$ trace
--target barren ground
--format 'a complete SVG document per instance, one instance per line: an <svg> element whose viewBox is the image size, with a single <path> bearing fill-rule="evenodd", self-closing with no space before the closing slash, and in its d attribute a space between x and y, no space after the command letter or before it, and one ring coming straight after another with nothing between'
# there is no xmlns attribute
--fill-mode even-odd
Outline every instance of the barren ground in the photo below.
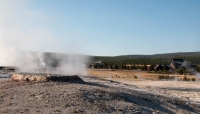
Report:
<svg viewBox="0 0 200 114"><path fill-rule="evenodd" d="M107 72L100 70L88 70L89 76L80 77L85 81L85 83L67 82L52 82L54 81L40 83L16 82L12 81L8 76L8 74L0 74L0 113L47 113L45 114L54 113L61 113L65 114L76 113L85 113L89 114L94 113L137 113L144 113L148 114L155 113L167 113L171 114L176 113L184 114L189 113L200 113L200 106L199 102L200 88L198 82L186 82L164 81L154 81L144 78L140 72L141 79L134 79L133 77L115 78L110 76L106 76ZM92 72L101 74L101 73L105 74L100 76L92 74ZM107 71L113 73L116 77L115 71ZM189 95L188 97L185 95ZM100 78L98 77L103 76Z"/></svg>
<svg viewBox="0 0 200 114"><path fill-rule="evenodd" d="M145 90L153 93L167 95L167 96L171 96L179 98L186 100L190 101L188 102L193 102L200 103L200 82L196 76L192 75L189 75L186 77L191 78L196 78L197 81L186 81L168 80L169 81L163 80L158 80L158 76L161 75L167 75L165 74L159 74L149 73L141 71L136 71L118 70L114 71L110 70L101 70L89 69L88 72L90 75L102 78L102 79L111 80L122 83L132 85L143 90ZM170 74L170 76L174 76L179 78L183 78L185 76L181 75ZM139 79L135 79L134 76L137 76L138 78Z"/></svg>

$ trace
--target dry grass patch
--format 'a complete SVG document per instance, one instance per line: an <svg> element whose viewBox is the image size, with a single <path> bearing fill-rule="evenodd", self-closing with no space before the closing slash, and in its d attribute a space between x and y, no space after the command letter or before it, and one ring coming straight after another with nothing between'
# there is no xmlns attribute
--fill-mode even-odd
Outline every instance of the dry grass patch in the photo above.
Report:
<svg viewBox="0 0 200 114"><path fill-rule="evenodd" d="M89 75L90 75L102 78L112 78L112 80L125 80L130 81L147 80L158 80L159 76L164 75L162 76L176 77L180 79L183 79L184 77L184 75L170 74L162 74L150 73L143 71L126 70L110 70L104 69L106 70L102 69L88 69L87 71ZM195 78L197 81L196 76L192 75L187 75L187 78L191 79L191 80Z"/></svg>

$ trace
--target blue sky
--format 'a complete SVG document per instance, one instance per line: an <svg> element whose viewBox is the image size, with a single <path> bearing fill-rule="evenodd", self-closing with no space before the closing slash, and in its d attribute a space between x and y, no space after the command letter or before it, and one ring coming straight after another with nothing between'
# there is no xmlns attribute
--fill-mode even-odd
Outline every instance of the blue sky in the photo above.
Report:
<svg viewBox="0 0 200 114"><path fill-rule="evenodd" d="M55 52L67 53L71 52L92 55L110 56L134 54L155 54L162 53L187 52L200 51L200 0L30 0L32 1L19 0L22 5L18 5L14 11L10 15L16 14L17 16L21 15L18 20L24 20L17 25L20 26L21 34L26 34L28 38L32 33L29 34L25 33L35 27L36 35L46 33L51 33L54 39L61 48L56 49L53 47L48 47L44 50L43 44L38 44L38 48L32 50L57 51ZM26 10L26 13L19 13L18 7L23 7L22 11ZM48 38L41 41L48 45L49 40ZM15 5L12 0L9 4ZM34 14L34 18L31 16L27 14ZM37 31L39 27L41 29L42 32ZM39 37L47 37L46 34ZM16 21L11 20L13 24ZM9 25L5 21L5 25Z"/></svg>

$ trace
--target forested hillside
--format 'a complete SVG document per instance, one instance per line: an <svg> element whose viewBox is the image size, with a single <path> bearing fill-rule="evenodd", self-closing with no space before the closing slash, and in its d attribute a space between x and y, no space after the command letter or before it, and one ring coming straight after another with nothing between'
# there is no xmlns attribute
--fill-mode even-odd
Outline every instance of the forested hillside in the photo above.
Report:
<svg viewBox="0 0 200 114"><path fill-rule="evenodd" d="M102 61L106 62L110 64L141 64L169 64L170 60L173 58L180 58L184 59L184 60L194 64L200 64L200 52L183 52L179 53L171 53L163 54L147 55L126 55L110 57L108 56L93 56L93 61Z"/></svg>

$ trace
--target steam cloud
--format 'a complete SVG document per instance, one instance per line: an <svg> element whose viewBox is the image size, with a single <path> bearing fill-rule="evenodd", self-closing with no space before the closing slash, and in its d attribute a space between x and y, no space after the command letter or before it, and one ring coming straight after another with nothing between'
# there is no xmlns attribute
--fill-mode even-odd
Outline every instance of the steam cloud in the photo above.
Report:
<svg viewBox="0 0 200 114"><path fill-rule="evenodd" d="M68 53L68 56L62 57L61 54L57 55L51 56L51 59L48 58L48 54L42 53L45 51L61 52L64 48L58 44L61 44L52 30L48 28L49 23L52 23L53 19L42 10L40 9L30 9L29 7L32 1L26 0L0 0L0 58L0 66L17 66L19 69L19 71L26 72L39 72L40 69L45 69L44 72L60 73L64 74L75 75L86 75L86 64L88 61L88 57L75 54L69 54L72 47L66 47L66 53ZM58 61L56 68L51 63L56 61L54 60Z"/></svg>
<svg viewBox="0 0 200 114"><path fill-rule="evenodd" d="M200 73L196 73L196 75L198 78L199 80L200 78Z"/></svg>
<svg viewBox="0 0 200 114"><path fill-rule="evenodd" d="M200 79L200 73L193 68L190 68L189 66L190 64L186 61L184 61L181 66L182 66L188 69L189 72L193 72L194 75L197 76L198 80Z"/></svg>

